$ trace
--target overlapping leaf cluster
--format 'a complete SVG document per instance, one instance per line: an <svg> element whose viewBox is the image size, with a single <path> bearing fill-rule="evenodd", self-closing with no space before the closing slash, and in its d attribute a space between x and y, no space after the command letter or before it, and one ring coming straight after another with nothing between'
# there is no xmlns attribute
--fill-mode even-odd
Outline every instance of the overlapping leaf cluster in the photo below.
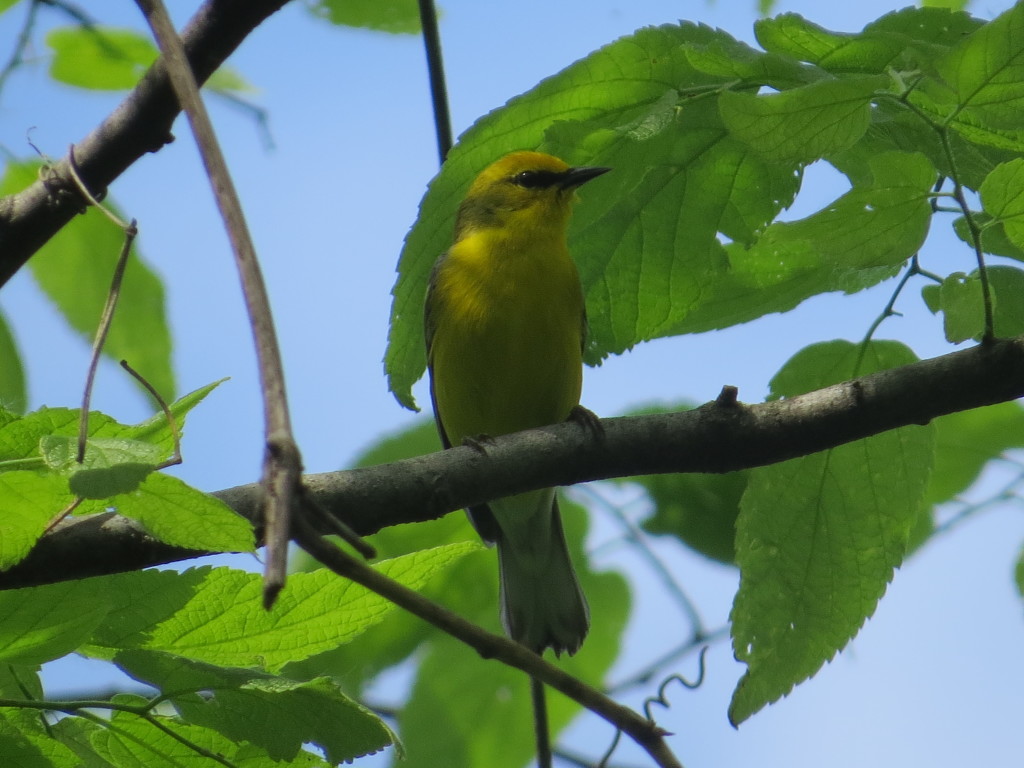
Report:
<svg viewBox="0 0 1024 768"><path fill-rule="evenodd" d="M886 15L855 34L830 32L793 13L757 22L758 50L714 29L687 23L640 30L599 50L488 115L467 131L423 199L419 221L408 236L395 286L387 369L396 398L412 407L410 388L424 369L420 317L427 272L450 241L454 210L475 173L505 151L534 147L576 163L612 166L613 172L585 188L569 237L588 299L591 362L656 337L717 329L787 310L820 293L860 291L904 272L922 288L927 307L941 315L950 342L1024 333L1024 208L1024 4L989 22L942 8L912 8ZM932 466L947 466L958 442L944 425L977 419L997 429L1001 448L1023 445L1018 405L1006 405L997 420L981 411L925 426L902 429L832 451L725 479L648 479L657 507L651 530L674 533L709 555L738 563L743 580L732 611L734 653L749 666L735 693L730 715L736 723L788 692L841 650L870 615L909 546L928 535L931 508L963 488L936 492ZM916 359L905 345L873 341L868 317L864 343L824 342L798 353L774 378L772 397L786 397ZM795 221L778 219L799 193L805 167L826 162L847 178L849 189L813 214ZM961 269L949 275L932 273L925 240L934 227L952 227L965 243Z"/></svg>

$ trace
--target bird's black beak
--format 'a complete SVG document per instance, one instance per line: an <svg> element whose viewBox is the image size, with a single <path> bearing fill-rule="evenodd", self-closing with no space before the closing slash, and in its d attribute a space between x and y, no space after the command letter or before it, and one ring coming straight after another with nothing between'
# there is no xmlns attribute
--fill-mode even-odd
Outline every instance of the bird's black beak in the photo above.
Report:
<svg viewBox="0 0 1024 768"><path fill-rule="evenodd" d="M575 167L569 169L563 173L558 185L563 189L570 189L575 188L611 170L611 168L605 167Z"/></svg>

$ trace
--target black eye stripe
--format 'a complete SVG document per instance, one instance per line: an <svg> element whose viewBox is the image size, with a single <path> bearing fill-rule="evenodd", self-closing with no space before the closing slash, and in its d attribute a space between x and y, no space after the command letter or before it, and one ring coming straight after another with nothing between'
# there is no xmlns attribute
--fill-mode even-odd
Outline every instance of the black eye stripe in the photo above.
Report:
<svg viewBox="0 0 1024 768"><path fill-rule="evenodd" d="M557 172L540 170L526 170L516 174L508 180L512 183L527 188L536 189L554 186L559 183L563 175Z"/></svg>

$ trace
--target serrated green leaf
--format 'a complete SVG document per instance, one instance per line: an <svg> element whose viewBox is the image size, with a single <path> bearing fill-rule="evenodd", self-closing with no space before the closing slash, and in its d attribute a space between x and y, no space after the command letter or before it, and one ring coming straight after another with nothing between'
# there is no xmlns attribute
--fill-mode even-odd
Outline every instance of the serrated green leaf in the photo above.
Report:
<svg viewBox="0 0 1024 768"><path fill-rule="evenodd" d="M24 413L28 403L27 383L24 370L15 339L2 312L0 312L0 360L4 361L0 369L0 407L8 411L19 414Z"/></svg>
<svg viewBox="0 0 1024 768"><path fill-rule="evenodd" d="M950 500L970 487L977 479L988 462L1011 449L1024 447L1024 408L1017 402L1008 402L939 417L933 421L936 436L935 469L930 480L926 498L927 506L931 507Z"/></svg>
<svg viewBox="0 0 1024 768"><path fill-rule="evenodd" d="M968 112L972 118L996 129L1020 130L1020 113L1024 108L1024 5L1017 4L964 39L936 63L937 70L952 90L957 104L957 112Z"/></svg>
<svg viewBox="0 0 1024 768"><path fill-rule="evenodd" d="M427 656L421 662L412 693L399 718L401 736L408 755L402 764L408 768L436 767L438 755L445 755L445 765L497 768L520 768L528 761L534 749L528 678L517 670L483 660L471 650L446 635L435 634ZM561 502L567 537L580 580L592 608L592 629L580 652L557 663L590 684L600 687L610 666L618 655L621 635L629 610L630 598L625 580L618 573L597 573L589 568L580 547L585 534L586 514L577 505ZM486 593L488 601L468 616L485 627L497 628L496 566L493 556L484 559L487 572L474 583L461 585L460 589ZM552 740L580 710L578 705L553 691L547 694Z"/></svg>
<svg viewBox="0 0 1024 768"><path fill-rule="evenodd" d="M211 729L184 723L174 718L161 717L160 721L163 728L158 729L142 718L124 711L113 711L109 726L93 734L91 740L93 748L100 757L122 768L204 768L212 762L196 750L196 746L210 753L228 757L233 756L239 746ZM140 697L120 695L114 699L117 703L138 706L146 702Z"/></svg>
<svg viewBox="0 0 1024 768"><path fill-rule="evenodd" d="M993 303L993 330L995 337L1008 338L1024 334L1024 272L1019 268L1001 265L989 266L986 271L990 284Z"/></svg>
<svg viewBox="0 0 1024 768"><path fill-rule="evenodd" d="M1008 238L1017 248L1024 248L1024 159L1020 158L1000 165L987 176L979 191L984 209L995 220L1001 223Z"/></svg>
<svg viewBox="0 0 1024 768"><path fill-rule="evenodd" d="M969 276L962 273L954 273L944 279L939 288L939 305L943 313L945 334L948 341L958 343L982 334L985 327L985 316L981 281L974 275Z"/></svg>
<svg viewBox="0 0 1024 768"><path fill-rule="evenodd" d="M922 288L922 296L932 313L943 312L946 339L953 343L959 343L968 339L982 340L985 330L985 316L982 286L978 271L974 271L968 275L959 272L948 276L939 286L929 285ZM987 268L993 316L993 332L996 337L1007 338L1024 333L1024 305L1020 298L1024 293L1024 271L1011 266L995 265Z"/></svg>
<svg viewBox="0 0 1024 768"><path fill-rule="evenodd" d="M676 327L676 332L702 332L752 320L771 312L788 311L812 295L839 290L849 293L866 288L896 274L904 261L913 255L924 241L931 220L930 191L936 177L934 169L922 155L889 152L870 159L871 180L853 189L817 213L796 222L778 222L769 226L749 249L734 243L726 247L731 268L708 287L702 302Z"/></svg>
<svg viewBox="0 0 1024 768"><path fill-rule="evenodd" d="M1024 248L1019 247L1008 238L1002 225L984 214L976 214L976 219L981 228L981 244L984 252L1013 259L1024 262ZM962 217L958 217L954 222L954 230L958 237L973 248L974 244L972 234L966 220Z"/></svg>
<svg viewBox="0 0 1024 768"><path fill-rule="evenodd" d="M304 744L312 744L322 749L332 764L348 761L379 750L395 742L394 734L377 716L345 695L329 678L321 677L307 681L296 681L246 669L218 667L167 654L143 651L125 651L115 657L116 664L134 678L164 691L183 717L190 723L212 729L236 743L248 742L259 747L275 760L293 761ZM201 697L194 694L208 691L213 694Z"/></svg>
<svg viewBox="0 0 1024 768"><path fill-rule="evenodd" d="M43 699L43 690L39 674L41 668L39 664L24 665L20 664L2 663L0 667L0 693L4 698L21 699Z"/></svg>
<svg viewBox="0 0 1024 768"><path fill-rule="evenodd" d="M114 269L124 242L124 234L96 209L89 209L84 215L78 216L41 247L29 263L33 276L72 327L91 342L109 291ZM164 303L164 290L161 280L134 250L125 271L117 310L103 350L105 356L115 360L125 359L167 400L173 396L175 389L171 358L171 343ZM35 182L40 164L9 162L6 175L0 183L0 194L14 193ZM108 197L103 205L116 211L116 206Z"/></svg>
<svg viewBox="0 0 1024 768"><path fill-rule="evenodd" d="M719 475L694 473L653 475L632 477L621 481L630 485L637 484L645 490L653 505L653 513L640 524L644 530L655 535L672 535L697 552L722 563L733 564L735 557L735 521L739 511L739 503L747 483L747 471ZM674 403L630 410L626 415L679 412L693 408L694 403Z"/></svg>
<svg viewBox="0 0 1024 768"><path fill-rule="evenodd" d="M163 651L214 664L257 667L276 672L284 665L331 649L356 637L394 609L394 605L382 597L325 570L292 575L274 608L268 612L262 608L260 575L225 569L190 569L171 581L144 573L131 574L132 578L105 577L103 585L117 602L110 621L100 627L93 640L96 655L107 655L121 649L140 648ZM436 573L480 545L464 543L411 554L375 565L378 570L415 590ZM151 594L163 595L156 606Z"/></svg>
<svg viewBox="0 0 1024 768"><path fill-rule="evenodd" d="M0 592L0 615L5 618L0 624L0 660L22 664L36 664L58 658L78 648L107 616L112 604L107 596L93 589L89 579Z"/></svg>
<svg viewBox="0 0 1024 768"><path fill-rule="evenodd" d="M136 425L118 429L116 435L112 429L109 435L143 441L160 446L164 449L163 459L172 454L175 447L175 431L171 427L164 412L160 411L151 418ZM228 379L224 378L201 387L183 396L168 406L179 440L183 436L186 417L194 407L204 400L209 393ZM100 436L107 436L103 431Z"/></svg>
<svg viewBox="0 0 1024 768"><path fill-rule="evenodd" d="M77 462L78 438L60 435L46 435L40 439L40 454L48 468L69 479L69 487L75 495L91 499L105 499L118 494L134 491L161 460L161 448L145 442L120 438L90 438L86 440L86 450L83 462Z"/></svg>
<svg viewBox="0 0 1024 768"><path fill-rule="evenodd" d="M38 738L28 726L23 711L3 708L0 712L0 752L6 765L17 766L17 768L54 768L58 766L73 767L66 762L60 763L53 761L53 751L61 745L47 745L46 741ZM34 715L38 726L38 715Z"/></svg>
<svg viewBox="0 0 1024 768"><path fill-rule="evenodd" d="M316 0L306 6L314 15L337 25L356 27L398 34L415 34L421 31L419 10L415 0Z"/></svg>
<svg viewBox="0 0 1024 768"><path fill-rule="evenodd" d="M134 87L159 55L159 51L148 37L130 28L118 28L99 25L62 27L50 31L46 37L46 43L54 53L50 68L51 77L56 81L91 90L126 90ZM223 68L212 74L205 86L216 92L244 92L254 90L239 73L229 68Z"/></svg>
<svg viewBox="0 0 1024 768"><path fill-rule="evenodd" d="M51 731L52 737L71 750L75 755L78 761L75 768L115 768L112 764L99 756L92 747L91 737L105 727L80 717L66 717L51 725Z"/></svg>
<svg viewBox="0 0 1024 768"><path fill-rule="evenodd" d="M720 475L706 474L678 474L654 475L631 478L646 490L654 505L654 514L642 523L642 528L653 535L673 535L692 549L712 559L731 565L735 560L735 522L739 512L739 504L747 485L749 473L742 471Z"/></svg>
<svg viewBox="0 0 1024 768"><path fill-rule="evenodd" d="M76 409L62 408L49 408L45 406L39 409L0 427L0 461L7 461L31 458L39 458L40 441L45 437L51 435L77 436L79 432L80 411ZM87 436L92 437L119 425L110 417L102 413L93 411L89 413Z"/></svg>
<svg viewBox="0 0 1024 768"><path fill-rule="evenodd" d="M683 46L689 64L695 69L708 75L742 81L746 83L768 85L780 90L820 80L825 74L816 68L802 65L787 56L761 52L740 41L723 38L718 38L706 44L688 43Z"/></svg>
<svg viewBox="0 0 1024 768"><path fill-rule="evenodd" d="M642 29L593 53L481 119L463 135L425 195L417 222L410 232L400 260L398 279L394 287L386 366L390 389L404 406L414 407L410 388L425 370L422 318L423 297L431 264L451 243L455 210L472 180L484 167L512 149L544 147L571 163L596 162L602 150L619 139L637 145L629 152L643 156L643 141L659 137L658 147L640 168L615 168L621 179L615 184L597 182L587 189L580 211L590 209L594 219L607 213L617 220L618 236L594 249L579 245L580 217L570 232L570 249L591 280L602 273L595 265L631 254L631 263L623 266L626 278L636 282L642 258L669 259L652 248L637 254L637 237L647 231L657 236L657 246L672 235L675 225L638 229L627 199L641 183L647 196L657 196L667 182L676 188L660 197L666 210L675 204L673 217L680 216L680 194L697 195L670 171L678 156L672 138L678 139L678 152L692 165L695 161L694 138L676 134L672 100L694 108L698 102L681 96L679 90L722 83L723 79L699 72L688 63L682 44L707 44L717 40L733 40L725 33L689 23ZM720 249L713 251L702 232L709 227L702 221L694 266L673 266L673 277L686 278L679 287L682 297L663 298L647 313L646 324L657 328L667 306L671 312L683 313L710 260L722 260ZM562 132L568 122L587 134L586 141L569 146L546 137L549 132ZM626 306L619 313L623 325L636 301L636 293L624 288L611 294L625 296ZM717 185L729 185L726 173L712 177ZM599 288L583 280L589 300ZM654 284L657 274L643 275ZM592 320L603 315L592 310Z"/></svg>
<svg viewBox="0 0 1024 768"><path fill-rule="evenodd" d="M114 508L119 514L139 521L155 538L175 546L203 551L224 552L253 552L256 545L252 524L217 498L191 487L179 479L162 473L150 473L133 491L110 497L105 506Z"/></svg>
<svg viewBox="0 0 1024 768"><path fill-rule="evenodd" d="M0 753L6 766L36 765L37 756L43 760L42 764L50 768L82 768L77 756L67 746L53 738L48 727L43 721L37 709L15 707L0 709ZM18 746L13 754L6 750L5 736L11 736L10 728L16 729L20 738L13 739Z"/></svg>
<svg viewBox="0 0 1024 768"><path fill-rule="evenodd" d="M27 470L15 470L0 473L0 496L3 500L3 516L0 522L0 570L9 568L26 557L52 521L73 501L66 479L55 475Z"/></svg>
<svg viewBox="0 0 1024 768"><path fill-rule="evenodd" d="M403 611L394 611L350 642L316 657L285 668L286 674L303 679L327 672L345 683L347 689L357 692L384 670L393 667L409 657L425 641L434 636L434 630L425 622ZM493 576L492 563L482 550L461 559L429 581L422 589L424 595L440 601L463 616L493 615L493 598L489 590L469 587L490 583ZM462 541L478 542L479 538L464 515L448 515L412 526L390 526L372 535L369 540L381 557L392 558L421 550ZM350 464L360 467L391 462L440 450L441 446L433 419L419 418L406 428L385 436L362 452ZM316 562L309 559L305 568L320 567Z"/></svg>
<svg viewBox="0 0 1024 768"><path fill-rule="evenodd" d="M887 76L852 76L842 80L821 81L775 94L759 95L744 92L726 91L719 97L719 107L723 122L734 137L777 162L810 162L832 153L847 149L863 136L869 125L871 99L877 92L887 88L891 82Z"/></svg>
<svg viewBox="0 0 1024 768"><path fill-rule="evenodd" d="M741 569L741 584L731 613L734 653L748 668L735 690L729 712L731 721L738 724L812 675L846 645L873 611L906 550L909 534L919 521L933 459L933 430L929 427L905 427L813 455L752 471L737 523L737 560ZM862 355L859 346L844 341L815 345L796 354L772 381L772 397L788 397L856 376L909 363L917 359L909 349L894 342L871 342Z"/></svg>

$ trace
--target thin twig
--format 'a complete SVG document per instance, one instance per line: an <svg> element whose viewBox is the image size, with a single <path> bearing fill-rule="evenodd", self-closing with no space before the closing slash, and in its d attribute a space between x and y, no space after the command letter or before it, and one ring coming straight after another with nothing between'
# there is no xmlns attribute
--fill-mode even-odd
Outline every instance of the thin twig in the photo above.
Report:
<svg viewBox="0 0 1024 768"><path fill-rule="evenodd" d="M562 747L558 747L553 750L554 757L560 761L581 768L633 768L624 764L611 764L604 760L604 762L596 762L591 758L580 753ZM620 730L615 733L621 734Z"/></svg>
<svg viewBox="0 0 1024 768"><path fill-rule="evenodd" d="M4 86L8 78L24 61L24 54L28 47L35 24L38 9L40 4L39 0L32 0L10 56L0 72L0 91Z"/></svg>
<svg viewBox="0 0 1024 768"><path fill-rule="evenodd" d="M439 157L442 165L453 143L450 113L448 102L436 9L433 0L418 0L422 31L426 53Z"/></svg>
<svg viewBox="0 0 1024 768"><path fill-rule="evenodd" d="M622 527L627 541L632 543L661 581L666 590L673 596L682 609L692 627L692 643L697 644L703 641L705 634L704 624L694 603L665 564L650 545L645 534L628 518L619 506L611 503L590 486L582 486L579 490L600 503L604 508Z"/></svg>
<svg viewBox="0 0 1024 768"><path fill-rule="evenodd" d="M661 768L682 768L680 763L665 743L663 730L634 711L615 702L595 689L548 662L522 645L484 630L429 599L378 572L321 537L299 513L293 521L295 540L302 548L332 571L369 589L473 648L484 658L496 660L520 670L562 693L622 730L641 746Z"/></svg>
<svg viewBox="0 0 1024 768"><path fill-rule="evenodd" d="M534 721L534 728L537 751L537 762L538 768L552 768L552 751L544 683L531 675L530 680L531 699Z"/></svg>
<svg viewBox="0 0 1024 768"><path fill-rule="evenodd" d="M125 360L120 360L121 367L140 383L157 403L161 409L168 423L168 427L171 432L173 444L173 452L171 457L157 466L156 469L162 469L183 463L180 444L180 431L173 414L168 405L152 384L139 373Z"/></svg>
<svg viewBox="0 0 1024 768"><path fill-rule="evenodd" d="M615 695L631 688L649 683L660 671L664 667L674 662L702 646L698 643L688 640L655 660L641 670L618 682L608 686L604 691L609 695ZM728 636L729 629L728 625L724 625L714 630L706 633L704 637L704 643L715 642Z"/></svg>
<svg viewBox="0 0 1024 768"><path fill-rule="evenodd" d="M94 340L84 388L80 417L77 453L76 459L79 464L84 463L88 433L89 413L91 396L100 357L112 323L131 249L138 232L136 219L132 219L127 226L117 216L102 206L87 188L78 173L72 145L69 149L68 160L68 169L81 194L90 204L99 209L118 226L124 230L125 238L115 268L111 283Z"/></svg>
<svg viewBox="0 0 1024 768"><path fill-rule="evenodd" d="M136 0L153 32L164 59L173 89L188 118L230 239L255 340L264 404L266 449L262 482L265 492L265 516L267 553L264 581L264 603L269 609L285 583L291 511L301 479L302 466L300 453L292 432L286 396L283 368L267 294L255 250L236 191L180 39L161 0Z"/></svg>

